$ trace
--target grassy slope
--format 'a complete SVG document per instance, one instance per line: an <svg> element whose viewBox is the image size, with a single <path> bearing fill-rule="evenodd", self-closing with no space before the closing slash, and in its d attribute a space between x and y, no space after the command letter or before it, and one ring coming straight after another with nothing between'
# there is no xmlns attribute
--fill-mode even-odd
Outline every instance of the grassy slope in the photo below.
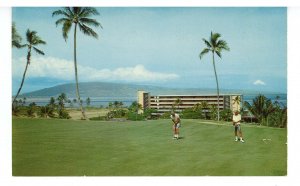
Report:
<svg viewBox="0 0 300 186"><path fill-rule="evenodd" d="M171 124L169 120L165 120L134 122L102 122L46 119L13 119L13 175L42 175L46 176L59 175L96 175L100 176L107 175L149 175L153 176L176 175L226 175L287 175L287 133L286 129L267 128L259 127L243 126L246 143L233 142L233 129L230 124L222 125L206 124L197 120L185 120L181 129L182 140L172 140ZM268 137L272 140L267 144L261 140Z"/></svg>

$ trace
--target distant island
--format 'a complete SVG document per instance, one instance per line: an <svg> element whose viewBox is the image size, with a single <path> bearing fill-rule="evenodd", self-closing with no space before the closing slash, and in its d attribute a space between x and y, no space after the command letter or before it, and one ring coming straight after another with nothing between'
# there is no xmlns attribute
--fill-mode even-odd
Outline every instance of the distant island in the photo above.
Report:
<svg viewBox="0 0 300 186"><path fill-rule="evenodd" d="M156 86L146 85L140 85L121 83L94 82L85 82L83 83L79 83L80 89L80 93L82 98L93 97L113 97L132 98L136 96L138 90L143 90L150 93L152 95L165 95L169 94L188 95L211 94L216 94L216 89L198 88L172 88ZM43 98L56 97L62 93L64 93L71 98L76 97L75 92L75 84L72 83L68 84L64 84L26 93L21 94L20 97L33 98ZM287 93L273 92L269 92L265 91L263 92L252 90L241 90L225 89L221 89L220 92L222 94L229 94L236 93L246 95L269 94L285 94Z"/></svg>

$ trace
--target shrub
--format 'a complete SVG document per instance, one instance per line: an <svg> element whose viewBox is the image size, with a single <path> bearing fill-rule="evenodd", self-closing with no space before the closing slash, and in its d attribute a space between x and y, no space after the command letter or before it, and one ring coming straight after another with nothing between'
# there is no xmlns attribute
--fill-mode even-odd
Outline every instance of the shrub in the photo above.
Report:
<svg viewBox="0 0 300 186"><path fill-rule="evenodd" d="M126 116L127 112L125 109L118 109L110 111L107 113L107 118L121 118Z"/></svg>
<svg viewBox="0 0 300 186"><path fill-rule="evenodd" d="M221 111L220 114L221 119L225 121L231 121L232 119L232 111L229 109L225 109Z"/></svg>
<svg viewBox="0 0 300 186"><path fill-rule="evenodd" d="M171 112L166 112L162 114L159 118L162 119L170 119Z"/></svg>
<svg viewBox="0 0 300 186"><path fill-rule="evenodd" d="M135 112L128 112L127 117L128 120L136 121L140 121L145 119L144 115L142 114L138 114Z"/></svg>
<svg viewBox="0 0 300 186"><path fill-rule="evenodd" d="M95 121L107 121L108 120L106 116L99 116L97 117L93 117L89 118L90 120Z"/></svg>
<svg viewBox="0 0 300 186"><path fill-rule="evenodd" d="M282 128L286 127L287 123L287 114L286 109L281 109L279 108L274 111L274 112L269 115L265 122L265 125L273 127L278 127Z"/></svg>
<svg viewBox="0 0 300 186"><path fill-rule="evenodd" d="M186 109L182 112L182 116L180 116L184 119L201 119L201 113L198 112L193 110L192 108L188 108L190 109Z"/></svg>
<svg viewBox="0 0 300 186"><path fill-rule="evenodd" d="M40 117L45 117L45 118L49 117L53 117L55 116L54 112L54 108L52 106L48 105L46 106L41 106L40 109L39 113Z"/></svg>
<svg viewBox="0 0 300 186"><path fill-rule="evenodd" d="M16 116L18 116L18 115L20 111L20 105L19 107L18 102L14 102L12 106L12 114Z"/></svg>
<svg viewBox="0 0 300 186"><path fill-rule="evenodd" d="M70 119L71 118L67 110L63 109L59 109L58 111L58 115L60 119Z"/></svg>
<svg viewBox="0 0 300 186"><path fill-rule="evenodd" d="M157 116L152 114L153 113L157 113L157 110L155 109L145 109L144 111L144 115L143 113L145 119L157 119Z"/></svg>
<svg viewBox="0 0 300 186"><path fill-rule="evenodd" d="M30 117L34 117L34 113L35 113L33 108L31 108L29 107L27 111L27 115Z"/></svg>
<svg viewBox="0 0 300 186"><path fill-rule="evenodd" d="M31 102L27 108L27 112L26 110L27 113L27 116L32 117L34 117L35 110L36 104L33 102L32 104Z"/></svg>

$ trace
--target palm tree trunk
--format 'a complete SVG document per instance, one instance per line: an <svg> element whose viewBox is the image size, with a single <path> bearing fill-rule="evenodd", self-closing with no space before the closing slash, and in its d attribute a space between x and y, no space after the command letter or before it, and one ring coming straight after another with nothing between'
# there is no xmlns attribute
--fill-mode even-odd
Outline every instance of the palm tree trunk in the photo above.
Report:
<svg viewBox="0 0 300 186"><path fill-rule="evenodd" d="M28 67L28 66L30 63L31 50L31 46L28 50L27 58L27 62L23 75L22 81L17 93L15 97L14 96L13 104L13 106L23 86L26 74Z"/></svg>
<svg viewBox="0 0 300 186"><path fill-rule="evenodd" d="M217 113L217 119L219 122L219 87L217 74L215 64L214 55L214 51L213 54L213 64L216 81L217 87L217 98L218 102Z"/></svg>
<svg viewBox="0 0 300 186"><path fill-rule="evenodd" d="M78 101L80 105L81 110L83 119L86 119L85 112L83 108L82 103L80 97L79 88L78 79L77 66L76 51L76 35L77 27L77 23L75 23L74 38L74 64L75 72L76 88L76 93L78 100Z"/></svg>

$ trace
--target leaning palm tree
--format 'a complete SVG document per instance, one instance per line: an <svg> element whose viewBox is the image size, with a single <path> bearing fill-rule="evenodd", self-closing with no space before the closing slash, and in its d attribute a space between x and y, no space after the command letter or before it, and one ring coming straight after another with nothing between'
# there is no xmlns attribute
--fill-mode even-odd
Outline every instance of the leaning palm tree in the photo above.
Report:
<svg viewBox="0 0 300 186"><path fill-rule="evenodd" d="M17 31L14 21L12 24L12 47L19 48L21 48L21 43L22 39L18 32Z"/></svg>
<svg viewBox="0 0 300 186"><path fill-rule="evenodd" d="M80 98L79 87L78 82L77 65L76 44L76 40L77 28L79 27L80 31L81 31L86 35L91 36L95 38L98 38L98 34L91 28L89 26L99 27L100 26L102 28L101 24L94 19L89 18L94 15L99 15L98 11L94 8L90 7L66 7L55 11L52 14L52 16L62 16L62 18L59 18L56 22L56 26L61 25L62 25L62 29L63 37L66 41L68 37L69 32L71 29L72 25L74 25L74 65L75 71L76 91L77 99L80 105L81 110L83 119L86 119L85 112L83 108L81 99Z"/></svg>
<svg viewBox="0 0 300 186"><path fill-rule="evenodd" d="M217 119L219 122L219 87L217 74L215 64L215 52L221 59L221 53L224 49L225 50L229 51L231 49L227 46L227 42L223 40L219 40L219 38L222 36L218 33L215 33L211 32L211 35L209 41L203 38L204 43L206 44L206 48L203 49L199 56L201 61L203 55L204 55L210 52L212 53L212 60L214 69L215 79L216 77L217 91L218 104L217 111Z"/></svg>
<svg viewBox="0 0 300 186"><path fill-rule="evenodd" d="M28 29L26 33L26 37L27 43L23 45L20 46L23 47L27 47L28 50L27 55L27 61L24 73L23 72L23 77L21 83L21 84L15 97L14 96L13 104L14 104L23 86L27 70L29 65L30 65L31 58L31 54L32 48L37 54L44 55L44 52L37 48L35 47L38 45L42 44L46 44L46 42L44 41L38 36L36 31L32 31Z"/></svg>

